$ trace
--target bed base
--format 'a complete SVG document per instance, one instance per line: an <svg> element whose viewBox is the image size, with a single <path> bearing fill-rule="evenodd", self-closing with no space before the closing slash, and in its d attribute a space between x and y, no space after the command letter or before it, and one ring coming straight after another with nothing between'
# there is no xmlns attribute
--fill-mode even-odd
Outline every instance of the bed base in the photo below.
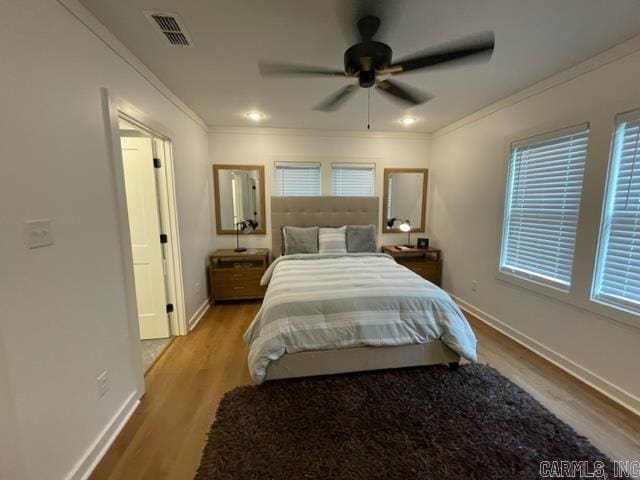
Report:
<svg viewBox="0 0 640 480"><path fill-rule="evenodd" d="M309 351L287 354L269 364L266 374L266 381L279 379L325 375L374 370L443 364L448 365L451 370L457 370L460 360L460 356L440 340L435 340L427 343L398 346L378 347L363 347L329 350Z"/></svg>

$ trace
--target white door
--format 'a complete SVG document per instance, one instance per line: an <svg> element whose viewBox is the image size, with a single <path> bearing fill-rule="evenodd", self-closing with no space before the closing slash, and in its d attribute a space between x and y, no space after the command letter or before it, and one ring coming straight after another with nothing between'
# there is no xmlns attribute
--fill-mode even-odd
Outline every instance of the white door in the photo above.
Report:
<svg viewBox="0 0 640 480"><path fill-rule="evenodd" d="M127 205L131 236L140 335L141 339L161 338L170 336L169 320L166 308L166 295L162 248L160 242L160 226L155 175L153 161L152 139L147 137L121 137L121 142L124 167Z"/></svg>

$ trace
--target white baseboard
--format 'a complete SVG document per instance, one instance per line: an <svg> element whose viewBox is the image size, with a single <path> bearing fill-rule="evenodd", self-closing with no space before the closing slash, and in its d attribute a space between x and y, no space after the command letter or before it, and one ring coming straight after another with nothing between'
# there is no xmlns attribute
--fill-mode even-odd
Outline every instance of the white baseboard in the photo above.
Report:
<svg viewBox="0 0 640 480"><path fill-rule="evenodd" d="M188 333L194 329L210 307L210 300L208 297L188 321Z"/></svg>
<svg viewBox="0 0 640 480"><path fill-rule="evenodd" d="M635 414L640 416L640 398L611 383L605 379L569 359L563 355L550 349L534 339L505 324L496 318L455 296L450 294L462 310L466 311L485 323L508 337L566 372Z"/></svg>
<svg viewBox="0 0 640 480"><path fill-rule="evenodd" d="M117 412L80 459L74 466L70 472L66 477L66 480L86 480L106 453L109 448L112 444L140 403L138 391L134 391L128 397Z"/></svg>

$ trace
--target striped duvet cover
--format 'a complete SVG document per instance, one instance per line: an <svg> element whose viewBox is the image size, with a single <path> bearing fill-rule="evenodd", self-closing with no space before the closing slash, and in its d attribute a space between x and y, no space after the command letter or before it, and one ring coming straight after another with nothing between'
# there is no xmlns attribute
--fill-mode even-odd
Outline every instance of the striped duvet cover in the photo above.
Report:
<svg viewBox="0 0 640 480"><path fill-rule="evenodd" d="M444 291L396 262L386 254L365 253L361 254L304 254L279 257L264 274L261 283L269 285L263 304L243 337L250 348L248 362L252 378L257 384L264 381L268 364L286 353L294 353L309 350L331 350L340 348L366 346L395 346L428 342L439 339L462 356L472 361L476 361L476 339L468 323L457 306Z"/></svg>

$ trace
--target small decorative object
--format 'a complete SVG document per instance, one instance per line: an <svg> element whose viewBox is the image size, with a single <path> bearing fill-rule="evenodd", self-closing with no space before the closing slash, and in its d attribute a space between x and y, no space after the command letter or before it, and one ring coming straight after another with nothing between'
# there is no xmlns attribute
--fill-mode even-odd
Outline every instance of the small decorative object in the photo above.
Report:
<svg viewBox="0 0 640 480"><path fill-rule="evenodd" d="M236 223L235 225L236 235L236 248L233 250L236 252L244 252L248 249L239 246L239 234L240 232L244 233L248 233L254 230L258 226L258 222L254 219L247 219Z"/></svg>
<svg viewBox="0 0 640 480"><path fill-rule="evenodd" d="M405 246L408 248L414 248L411 244L410 237L411 225L409 219L403 220L399 219L395 217L387 220L387 228L393 228L394 224L398 221L400 221L399 229L403 232L408 232L408 240Z"/></svg>
<svg viewBox="0 0 640 480"><path fill-rule="evenodd" d="M429 247L429 238L418 238L417 241L417 248L422 249L428 249Z"/></svg>

